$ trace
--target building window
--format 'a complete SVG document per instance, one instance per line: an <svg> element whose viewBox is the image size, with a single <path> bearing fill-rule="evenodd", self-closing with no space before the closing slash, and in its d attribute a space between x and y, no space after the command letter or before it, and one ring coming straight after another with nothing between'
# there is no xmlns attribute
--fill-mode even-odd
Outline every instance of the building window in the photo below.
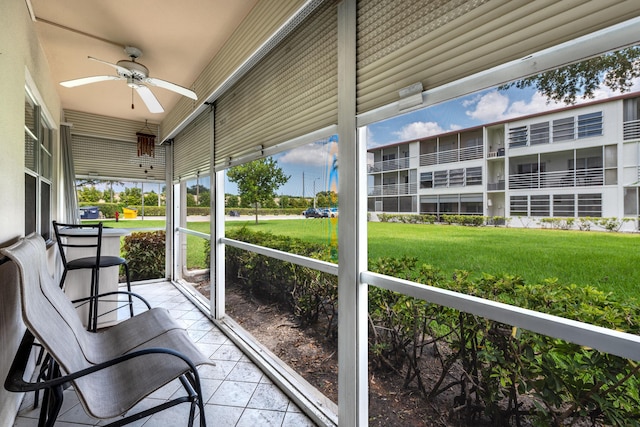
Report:
<svg viewBox="0 0 640 427"><path fill-rule="evenodd" d="M44 118L40 107L27 89L25 95L25 219L25 235L35 232L40 233L45 240L51 239L51 190L52 168L52 131Z"/></svg>
<svg viewBox="0 0 640 427"><path fill-rule="evenodd" d="M638 187L628 187L624 189L624 216L638 216L639 208Z"/></svg>
<svg viewBox="0 0 640 427"><path fill-rule="evenodd" d="M549 143L549 122L544 122L542 123L538 123L530 125L530 145L545 144Z"/></svg>
<svg viewBox="0 0 640 427"><path fill-rule="evenodd" d="M510 129L509 134L509 145L511 148L527 146L528 136L527 126L521 126Z"/></svg>
<svg viewBox="0 0 640 427"><path fill-rule="evenodd" d="M604 154L605 180L604 185L618 185L617 172L617 145L609 145L604 147Z"/></svg>
<svg viewBox="0 0 640 427"><path fill-rule="evenodd" d="M421 189L426 188L432 188L433 186L433 173L431 172L427 172L425 173L421 173L420 176L420 187Z"/></svg>
<svg viewBox="0 0 640 427"><path fill-rule="evenodd" d="M528 196L510 196L510 214L513 216L528 216Z"/></svg>
<svg viewBox="0 0 640 427"><path fill-rule="evenodd" d="M623 136L624 140L636 139L640 138L640 98L632 98L623 100Z"/></svg>
<svg viewBox="0 0 640 427"><path fill-rule="evenodd" d="M459 186L463 186L465 181L464 179L465 171L465 170L461 168L459 169L453 169L449 171L449 185L450 187Z"/></svg>
<svg viewBox="0 0 640 427"><path fill-rule="evenodd" d="M577 126L578 132L578 138L583 138L597 136L601 136L602 134L603 119L602 112L596 112L578 116L578 122Z"/></svg>
<svg viewBox="0 0 640 427"><path fill-rule="evenodd" d="M553 216L562 217L575 217L575 196L572 194L568 195L553 195Z"/></svg>
<svg viewBox="0 0 640 427"><path fill-rule="evenodd" d="M575 139L574 117L568 117L570 118L559 119L553 121L553 141L556 142L565 141L569 141Z"/></svg>
<svg viewBox="0 0 640 427"><path fill-rule="evenodd" d="M434 172L434 182L433 184L434 188L445 187L449 186L448 185L448 171L444 170L445 171L438 171Z"/></svg>
<svg viewBox="0 0 640 427"><path fill-rule="evenodd" d="M550 216L550 199L548 195L531 195L530 198L530 208L531 216L542 217L546 217Z"/></svg>
<svg viewBox="0 0 640 427"><path fill-rule="evenodd" d="M602 194L578 194L578 217L602 217Z"/></svg>
<svg viewBox="0 0 640 427"><path fill-rule="evenodd" d="M460 196L460 214L470 214L483 215L483 198L482 194L464 194Z"/></svg>
<svg viewBox="0 0 640 427"><path fill-rule="evenodd" d="M467 168L466 171L466 184L467 186L474 185L482 185L482 167L475 167L471 168Z"/></svg>

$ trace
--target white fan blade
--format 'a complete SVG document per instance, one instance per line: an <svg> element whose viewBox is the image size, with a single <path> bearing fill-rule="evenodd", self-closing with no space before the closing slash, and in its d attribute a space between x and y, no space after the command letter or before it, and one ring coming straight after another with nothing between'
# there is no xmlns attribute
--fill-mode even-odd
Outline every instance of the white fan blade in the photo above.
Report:
<svg viewBox="0 0 640 427"><path fill-rule="evenodd" d="M117 76L91 76L93 77L88 77L71 80L60 82L60 85L71 88L74 87L88 84L98 82L112 80L121 80L124 78Z"/></svg>
<svg viewBox="0 0 640 427"><path fill-rule="evenodd" d="M153 113L161 113L165 111L155 96L148 87L141 85L136 85L135 88L138 93L150 112Z"/></svg>
<svg viewBox="0 0 640 427"><path fill-rule="evenodd" d="M132 72L128 69L118 65L96 58L89 56L87 57L90 59L96 61L114 68L115 69L120 73L126 76L130 76Z"/></svg>
<svg viewBox="0 0 640 427"><path fill-rule="evenodd" d="M198 99L196 94L191 90L175 84L170 82L155 78L149 77L145 77L143 81L153 86L157 86L180 94L184 96L188 97L194 100Z"/></svg>

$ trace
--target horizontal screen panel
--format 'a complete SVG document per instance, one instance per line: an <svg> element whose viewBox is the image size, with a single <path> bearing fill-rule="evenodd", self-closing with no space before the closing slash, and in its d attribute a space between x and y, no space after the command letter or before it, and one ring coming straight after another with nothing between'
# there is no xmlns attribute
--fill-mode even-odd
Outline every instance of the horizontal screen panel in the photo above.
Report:
<svg viewBox="0 0 640 427"><path fill-rule="evenodd" d="M640 10L633 1L601 2L590 2L578 0L519 2L496 0L457 1L449 0L430 2L428 7L418 0L404 0L391 5L370 0L360 0L358 14L358 57L357 92L358 112L362 113L399 100L398 90L420 81L425 89L437 87L490 68L612 25L640 15ZM388 38L392 40L378 45L379 41Z"/></svg>
<svg viewBox="0 0 640 427"><path fill-rule="evenodd" d="M166 180L165 171L165 146L155 146L153 157L148 155L138 156L137 146L136 142L127 142L72 134L74 165L76 176L101 178L106 179L139 180L151 180L162 181Z"/></svg>
<svg viewBox="0 0 640 427"><path fill-rule="evenodd" d="M215 147L216 165L261 145L266 148L328 126L337 123L337 15L336 2L328 1L316 10L216 102Z"/></svg>
<svg viewBox="0 0 640 427"><path fill-rule="evenodd" d="M185 177L192 177L199 173L207 173L210 169L211 145L210 112L211 111L207 110L202 113L174 138L172 146L173 146L174 162L173 175L174 179L179 179Z"/></svg>
<svg viewBox="0 0 640 427"><path fill-rule="evenodd" d="M200 99L196 102L185 97L181 97L175 107L170 110L162 124L162 134L166 136L176 132L205 101L226 82L226 80L258 51L283 24L305 4L305 0L281 0L277 1L259 1L220 50L206 66L190 88L194 90Z"/></svg>

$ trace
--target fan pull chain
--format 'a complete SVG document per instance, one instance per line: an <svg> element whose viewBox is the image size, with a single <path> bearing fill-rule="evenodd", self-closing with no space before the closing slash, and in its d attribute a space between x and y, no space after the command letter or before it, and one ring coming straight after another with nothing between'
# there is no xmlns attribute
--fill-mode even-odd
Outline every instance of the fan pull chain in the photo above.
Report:
<svg viewBox="0 0 640 427"><path fill-rule="evenodd" d="M132 100L132 104L131 105L132 111L134 108L134 92L133 88L131 88L131 92L132 96L131 95Z"/></svg>

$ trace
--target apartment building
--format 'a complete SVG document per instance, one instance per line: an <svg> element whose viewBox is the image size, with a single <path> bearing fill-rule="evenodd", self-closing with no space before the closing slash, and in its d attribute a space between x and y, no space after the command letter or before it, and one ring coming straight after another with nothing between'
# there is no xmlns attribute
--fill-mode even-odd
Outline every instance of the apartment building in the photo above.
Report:
<svg viewBox="0 0 640 427"><path fill-rule="evenodd" d="M640 157L640 93L636 93L549 111L533 115L370 149L368 197L368 210L375 213L468 214L510 218L513 226L529 225L545 217L595 217L638 218L639 207ZM624 229L636 229L636 220L625 223Z"/></svg>

